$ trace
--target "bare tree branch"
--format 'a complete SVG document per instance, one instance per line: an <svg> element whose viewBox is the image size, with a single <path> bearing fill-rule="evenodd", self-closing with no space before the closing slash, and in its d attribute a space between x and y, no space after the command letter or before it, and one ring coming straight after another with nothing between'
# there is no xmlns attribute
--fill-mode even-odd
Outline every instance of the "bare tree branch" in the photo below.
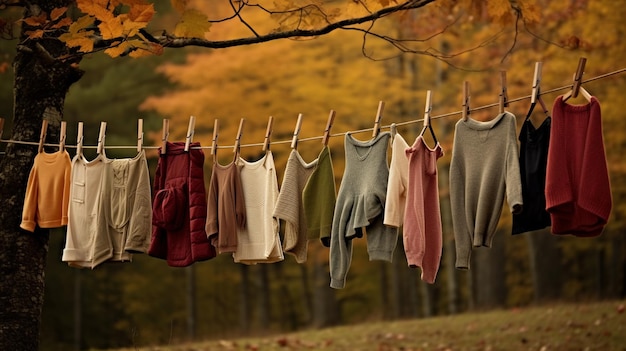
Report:
<svg viewBox="0 0 626 351"><path fill-rule="evenodd" d="M370 22L396 12L420 8L436 0L409 0L395 6L385 8L362 17L352 18L330 23L322 28L308 30L306 29L297 29L244 38L233 39L229 40L215 41L198 38L180 38L165 34L165 35L155 37L158 43L166 47L174 48L190 46L194 46L210 48L225 48L237 46L256 44L280 39L304 37L313 37L320 36L345 27Z"/></svg>

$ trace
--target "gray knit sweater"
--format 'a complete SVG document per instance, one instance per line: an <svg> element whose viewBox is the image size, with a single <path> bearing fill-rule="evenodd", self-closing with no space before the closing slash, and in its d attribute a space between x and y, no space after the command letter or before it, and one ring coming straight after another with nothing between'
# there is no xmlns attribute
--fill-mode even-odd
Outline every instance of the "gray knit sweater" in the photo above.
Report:
<svg viewBox="0 0 626 351"><path fill-rule="evenodd" d="M450 197L456 248L456 269L469 269L472 247L490 247L493 239L502 210L505 194L511 213L522 205L521 179L516 136L516 120L513 114L505 112L487 122L480 122L472 119L462 120L456 123L453 150L450 168Z"/></svg>
<svg viewBox="0 0 626 351"><path fill-rule="evenodd" d="M341 182L334 214L331 234L329 260L330 266L331 288L343 288L352 257L352 238L362 237L365 228L367 243L367 248L370 260L378 260L391 261L397 240L397 229L383 225L383 218L389 172L387 161L387 152L390 136L390 132L385 132L368 141L360 141L353 138L350 134L346 134L345 141L345 171Z"/></svg>

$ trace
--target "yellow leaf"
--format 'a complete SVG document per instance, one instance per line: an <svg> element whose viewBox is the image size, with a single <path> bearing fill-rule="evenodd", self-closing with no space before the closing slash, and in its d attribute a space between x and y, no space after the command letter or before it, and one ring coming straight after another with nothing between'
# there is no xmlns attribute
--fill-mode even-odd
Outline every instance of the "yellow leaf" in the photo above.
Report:
<svg viewBox="0 0 626 351"><path fill-rule="evenodd" d="M171 3L172 7L176 9L179 13L183 13L186 9L189 2L189 0L171 0Z"/></svg>
<svg viewBox="0 0 626 351"><path fill-rule="evenodd" d="M184 12L180 21L175 28L174 34L179 37L193 37L204 38L205 33L209 31L211 25L208 21L208 17L204 14L197 10L193 9L189 9Z"/></svg>
<svg viewBox="0 0 626 351"><path fill-rule="evenodd" d="M109 0L76 0L77 5L81 11L94 17L102 21L109 20L114 17L113 11L108 9Z"/></svg>
<svg viewBox="0 0 626 351"><path fill-rule="evenodd" d="M51 12L50 17L52 21L56 21L58 19L64 14L66 13L67 9L67 7L61 7L59 8L54 8Z"/></svg>
<svg viewBox="0 0 626 351"><path fill-rule="evenodd" d="M78 33L79 31L84 29L90 26L94 23L94 18L88 15L86 15L79 18L74 22L70 25L69 30L70 33Z"/></svg>
<svg viewBox="0 0 626 351"><path fill-rule="evenodd" d="M123 35L124 28L119 17L114 17L109 20L101 22L98 26L103 39L106 40L117 38Z"/></svg>
<svg viewBox="0 0 626 351"><path fill-rule="evenodd" d="M93 51L94 41L87 36L93 34L93 31L86 31L88 32L72 33L65 33L59 36L59 40L65 42L68 47L79 47L79 52L89 52Z"/></svg>
<svg viewBox="0 0 626 351"><path fill-rule="evenodd" d="M113 58L118 57L129 49L132 46L126 41L124 41L107 49L103 52Z"/></svg>
<svg viewBox="0 0 626 351"><path fill-rule="evenodd" d="M119 16L122 20L122 22L124 33L125 36L132 37L138 34L139 30L146 27L147 26L147 22L136 22L129 19L128 19L126 15L121 15Z"/></svg>
<svg viewBox="0 0 626 351"><path fill-rule="evenodd" d="M131 20L137 22L149 22L155 14L154 4L150 4L142 5L137 4L132 6L128 14Z"/></svg>

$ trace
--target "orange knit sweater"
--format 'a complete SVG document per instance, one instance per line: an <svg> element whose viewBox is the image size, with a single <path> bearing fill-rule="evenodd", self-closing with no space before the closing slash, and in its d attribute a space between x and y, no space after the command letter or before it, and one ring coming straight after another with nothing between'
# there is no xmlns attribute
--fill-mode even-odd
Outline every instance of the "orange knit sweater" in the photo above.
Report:
<svg viewBox="0 0 626 351"><path fill-rule="evenodd" d="M59 151L52 153L41 152L35 156L34 163L29 176L24 203L21 226L21 228L30 232L34 232L37 225L41 228L53 228L60 227L67 224L68 220L68 207L70 183L71 165L69 154L65 151Z"/></svg>

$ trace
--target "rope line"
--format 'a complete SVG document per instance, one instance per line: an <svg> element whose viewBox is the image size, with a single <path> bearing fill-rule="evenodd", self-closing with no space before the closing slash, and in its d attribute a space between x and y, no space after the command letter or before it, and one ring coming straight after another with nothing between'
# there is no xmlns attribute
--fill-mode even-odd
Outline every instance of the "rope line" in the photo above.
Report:
<svg viewBox="0 0 626 351"><path fill-rule="evenodd" d="M626 68L623 68L581 81L582 84L606 78L626 72ZM374 127L338 133L329 134L329 137L335 137L344 136L347 134L355 134L372 131ZM0 139L0 143L9 143L38 146L40 142L34 142L6 139ZM457 115L462 114L462 110L461 110L430 116L430 120L445 118ZM483 110L499 106L498 102L470 108L470 112ZM552 93L571 88L572 84L550 89L545 91L541 91L541 95ZM130 149L137 148L137 145L124 145L120 146L110 145L112 146L105 145L104 149ZM397 126L403 126L423 122L423 118L413 120L394 123ZM507 103L515 103L531 98L533 95L525 95L520 97L509 99ZM298 139L301 142L323 139L323 135ZM256 147L263 146L263 142L257 143L241 144L240 148L251 147ZM287 144L291 143L291 139L287 140L271 141L270 145ZM235 145L230 145L226 146L218 145L217 149L232 149ZM83 145L83 149L96 149L97 145ZM157 149L161 146L143 146L142 149ZM211 149L211 146L201 146L199 147L191 147L194 149ZM51 146L49 147L59 146L59 144L44 143L44 146ZM392 124L380 126L381 129L389 129ZM64 147L76 149L78 145L67 145Z"/></svg>

